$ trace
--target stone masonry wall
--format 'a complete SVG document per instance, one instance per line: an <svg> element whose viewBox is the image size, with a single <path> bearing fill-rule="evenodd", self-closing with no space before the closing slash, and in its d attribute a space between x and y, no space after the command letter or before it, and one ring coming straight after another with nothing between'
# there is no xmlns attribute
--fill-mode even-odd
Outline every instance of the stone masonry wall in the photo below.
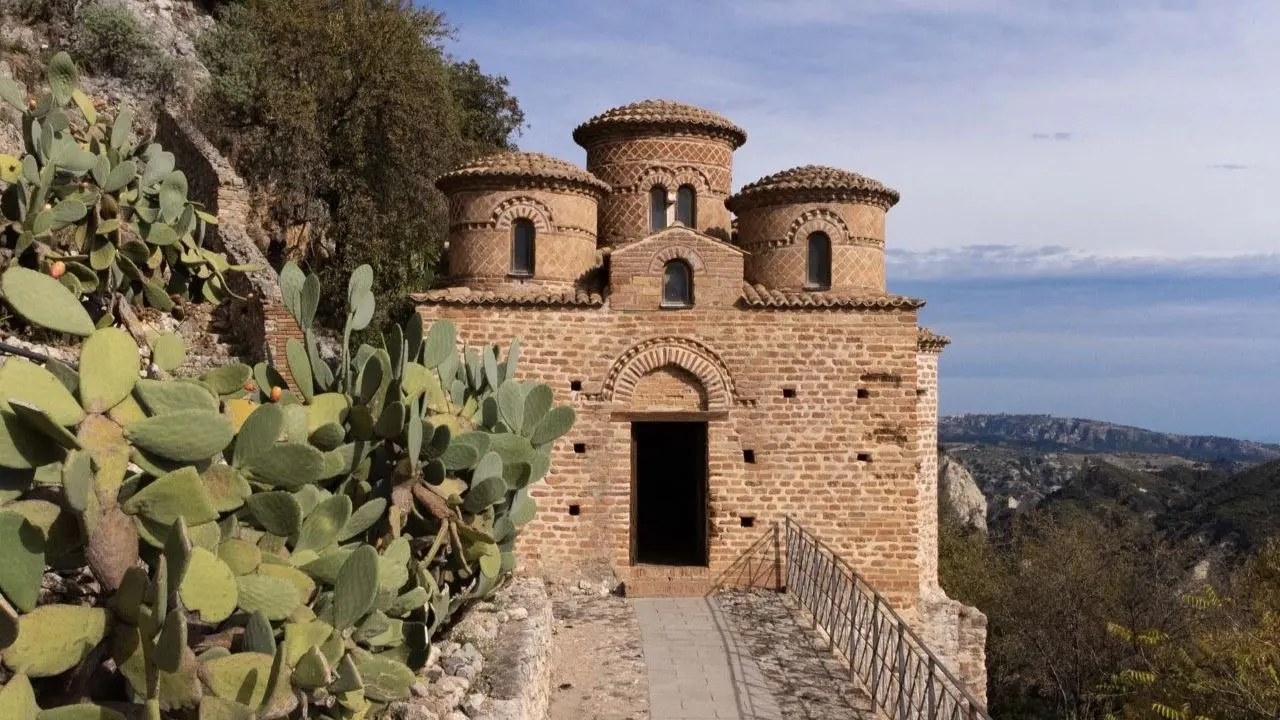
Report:
<svg viewBox="0 0 1280 720"><path fill-rule="evenodd" d="M986 703L986 668L985 663L986 617L978 609L949 598L938 584L938 472L937 468L938 362L942 347L931 343L923 343L917 358L917 400L919 467L917 483L920 498L919 515L920 606L917 621L920 635L930 648L967 687L971 694L982 703Z"/></svg>
<svg viewBox="0 0 1280 720"><path fill-rule="evenodd" d="M594 560L608 562L625 582L637 572L630 564L631 430L635 399L645 408L705 406L709 430L709 492L710 578L717 578L788 515L796 517L863 572L899 608L915 610L920 589L918 455L916 437L902 430L916 425L916 315L914 311L748 310L721 306L672 311L649 309L626 312L605 308L423 305L418 308L426 321L447 317L457 324L461 340L473 346L521 339L520 377L549 383L560 403L572 404L579 416L574 430L555 444L551 476L532 490L541 512L522 537L521 557L528 567L566 576ZM688 384L671 380L691 376L701 384L703 393L689 393Z"/></svg>
<svg viewBox="0 0 1280 720"><path fill-rule="evenodd" d="M217 215L219 221L208 242L227 253L233 264L255 265L261 268L255 272L230 275L231 289L246 299L230 301L226 307L233 336L245 361L256 361L271 358L287 377L284 360L284 344L289 337L301 337L301 331L285 310L278 285L278 277L250 236L250 197L245 181L235 173L228 162L191 122L172 112L161 110L157 122L157 138L166 149L174 153L177 165L187 177L190 197L204 205L208 211Z"/></svg>

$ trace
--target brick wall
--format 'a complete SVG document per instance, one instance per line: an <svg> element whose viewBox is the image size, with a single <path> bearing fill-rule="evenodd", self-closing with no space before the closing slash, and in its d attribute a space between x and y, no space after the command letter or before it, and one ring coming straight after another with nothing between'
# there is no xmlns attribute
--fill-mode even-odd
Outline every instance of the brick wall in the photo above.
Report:
<svg viewBox="0 0 1280 720"><path fill-rule="evenodd" d="M604 244L623 244L643 239L650 234L650 190L656 186L665 187L671 202L675 202L677 189L683 184L693 187L697 197L694 227L728 240L731 224L730 214L723 203L731 194L733 145L726 139L710 135L638 132L634 134L620 133L593 143L587 148L587 170L611 186L611 191L601 202L599 210L599 235Z"/></svg>
<svg viewBox="0 0 1280 720"><path fill-rule="evenodd" d="M552 475L532 491L541 511L522 539L522 560L530 567L567 575L593 560L606 560L625 581L630 575L631 432L628 412L649 408L657 397L688 404L688 386L672 380L697 378L709 426L710 575L721 575L788 514L797 517L855 565L900 608L915 608L919 594L917 442L898 431L916 424L916 316L914 311L745 310L711 306L682 311L421 305L424 319L450 318L457 324L461 340L474 346L521 338L520 377L549 383L561 403L571 404L579 414L575 429L554 446ZM742 516L754 517L754 528L742 527ZM754 463L745 462L744 450L753 450ZM582 391L570 390L574 380L582 382Z"/></svg>
<svg viewBox="0 0 1280 720"><path fill-rule="evenodd" d="M457 192L450 196L450 244L448 256L448 272L453 281L477 289L532 285L569 288L596 265L597 197L586 192L556 189L514 187L509 190L484 190ZM522 280L510 277L512 233L512 223L519 218L529 219L535 226L535 278Z"/></svg>
<svg viewBox="0 0 1280 720"><path fill-rule="evenodd" d="M807 239L811 233L819 231L826 233L832 244L832 268L831 287L832 291L853 290L885 291L884 252L885 210L876 206L857 203L786 203L752 208L743 211L738 218L738 243L750 253L745 271L748 281L777 289L801 290L806 284Z"/></svg>

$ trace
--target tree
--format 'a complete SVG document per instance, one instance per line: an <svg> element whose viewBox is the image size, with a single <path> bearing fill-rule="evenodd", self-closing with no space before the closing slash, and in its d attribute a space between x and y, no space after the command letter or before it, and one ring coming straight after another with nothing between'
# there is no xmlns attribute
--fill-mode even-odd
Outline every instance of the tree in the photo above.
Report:
<svg viewBox="0 0 1280 720"><path fill-rule="evenodd" d="M407 292L429 288L446 232L447 204L433 184L436 177L473 155L507 149L524 120L517 101L508 93L506 78L485 76L474 62L456 62L445 56L441 45L451 32L439 13L398 0L250 0L244 5L223 7L218 24L197 47L212 76L199 102L199 122L253 186L272 238L269 254L276 262L297 258L315 269L323 280L326 302L342 298L342 281L358 264L371 264L378 278L380 314L398 315L408 304Z"/></svg>
<svg viewBox="0 0 1280 720"><path fill-rule="evenodd" d="M1019 519L1008 537L986 542L978 535L962 535L953 524L943 522L940 540L940 581L950 595L980 608L988 617L989 703L993 716L1102 718L1117 707L1117 698L1105 686L1113 674L1136 656L1134 644L1107 632L1108 622L1124 617L1130 626L1177 631L1187 609L1178 599L1178 589L1187 565L1185 555L1142 521L1128 516L1087 514L1071 507L1057 513L1034 512Z"/></svg>
<svg viewBox="0 0 1280 720"><path fill-rule="evenodd" d="M1186 597L1192 620L1186 631L1176 634L1139 626L1112 625L1113 634L1141 648L1136 661L1113 677L1112 685L1126 700L1121 716L1128 718L1162 717L1168 720L1192 720L1196 718L1280 718L1280 541L1271 540L1241 567L1231 581L1228 596L1221 595L1211 585Z"/></svg>

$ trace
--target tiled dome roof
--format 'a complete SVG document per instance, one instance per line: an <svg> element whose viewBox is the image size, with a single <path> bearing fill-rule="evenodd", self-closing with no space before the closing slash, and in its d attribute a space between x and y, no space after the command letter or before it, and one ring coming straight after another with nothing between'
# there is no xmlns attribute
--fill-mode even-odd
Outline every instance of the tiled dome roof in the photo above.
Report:
<svg viewBox="0 0 1280 720"><path fill-rule="evenodd" d="M767 176L745 186L725 203L735 212L760 205L809 199L819 199L831 201L843 201L856 200L879 205L887 209L898 202L900 196L898 192L873 179L850 171L825 166L807 165L786 170Z"/></svg>
<svg viewBox="0 0 1280 720"><path fill-rule="evenodd" d="M607 193L610 189L608 185L587 171L571 163L545 154L528 152L509 151L477 158L438 178L435 185L444 192L474 186L489 186L507 182L537 180L568 184L600 194Z"/></svg>
<svg viewBox="0 0 1280 720"><path fill-rule="evenodd" d="M584 146L595 138L612 130L623 129L699 130L721 136L730 141L735 149L746 142L745 131L721 115L693 105L667 100L645 100L607 110L580 125L573 132L574 141Z"/></svg>

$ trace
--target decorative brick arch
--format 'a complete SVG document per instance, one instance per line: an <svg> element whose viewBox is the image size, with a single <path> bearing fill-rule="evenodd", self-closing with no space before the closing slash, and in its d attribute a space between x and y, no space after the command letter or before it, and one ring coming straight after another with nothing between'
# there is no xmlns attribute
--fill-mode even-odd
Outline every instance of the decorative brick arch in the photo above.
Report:
<svg viewBox="0 0 1280 720"><path fill-rule="evenodd" d="M672 260L678 259L685 261L695 273L705 270L706 265L700 254L691 248L675 245L666 247L654 254L648 268L651 275L661 272L666 263Z"/></svg>
<svg viewBox="0 0 1280 720"><path fill-rule="evenodd" d="M548 232L554 227L552 213L549 206L533 197L525 196L517 196L505 200L496 207L491 215L493 226L500 229L509 228L515 220L523 218L532 221L538 232Z"/></svg>
<svg viewBox="0 0 1280 720"><path fill-rule="evenodd" d="M785 244L790 245L808 238L811 233L819 231L826 233L834 246L848 244L850 234L844 219L837 213L828 209L816 208L805 212L792 222L785 236Z"/></svg>
<svg viewBox="0 0 1280 720"><path fill-rule="evenodd" d="M635 185L636 190L646 192L656 186L664 187L671 193L675 193L678 188L683 185L688 185L694 188L696 195L701 196L706 194L710 185L707 175L698 168L691 166L679 166L673 169L665 166L650 166L642 170Z"/></svg>
<svg viewBox="0 0 1280 720"><path fill-rule="evenodd" d="M667 367L679 368L696 378L705 392L707 410L716 411L728 410L737 400L737 392L727 366L710 348L690 338L674 337L656 337L638 343L622 354L614 363L604 381L598 399L620 405L629 405L634 390L640 379L658 368Z"/></svg>

